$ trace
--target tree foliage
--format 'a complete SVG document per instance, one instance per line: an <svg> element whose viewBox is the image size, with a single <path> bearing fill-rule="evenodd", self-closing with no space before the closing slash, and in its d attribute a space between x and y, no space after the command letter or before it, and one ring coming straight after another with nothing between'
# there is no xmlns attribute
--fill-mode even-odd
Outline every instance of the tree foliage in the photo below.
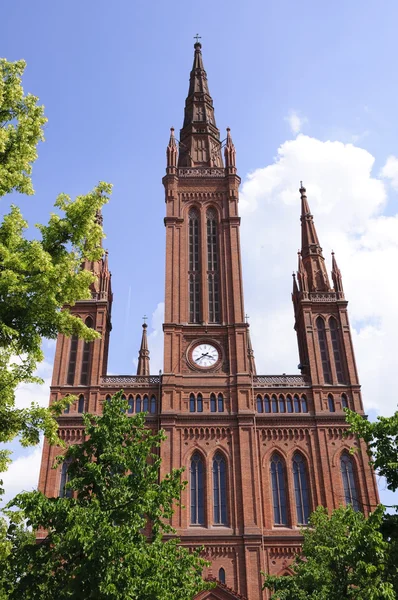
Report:
<svg viewBox="0 0 398 600"><path fill-rule="evenodd" d="M6 538L12 547L6 565L8 570L3 589L9 599L44 600L79 598L102 600L161 600L191 600L194 595L211 585L203 581L201 574L205 561L199 556L200 550L190 552L179 545L168 522L173 512L173 503L179 501L181 491L187 482L181 483L182 469L175 470L163 479L159 478L160 461L158 449L165 436L163 432L153 433L145 425L145 415L141 413L133 417L126 415L127 403L119 393L105 404L102 416L84 415L85 442L70 447L58 463L65 461L69 464L67 488L73 492L73 497L48 498L37 491L18 495L10 505L18 513L9 512L10 524ZM14 526L21 515L34 530L41 529L47 532L45 540L38 544L21 542Z"/></svg>
<svg viewBox="0 0 398 600"><path fill-rule="evenodd" d="M347 420L350 425L350 431L362 438L367 444L368 450L372 465L378 474L385 477L388 489L394 491L398 489L398 411L390 417L378 417L375 422L371 422L362 416L352 411L347 411Z"/></svg>
<svg viewBox="0 0 398 600"><path fill-rule="evenodd" d="M42 382L34 374L37 364L44 358L41 348L42 338L55 338L59 332L69 336L75 334L87 340L93 340L99 334L87 327L78 317L73 316L65 306L90 297L90 285L94 279L94 274L81 269L82 261L99 259L103 251L100 243L103 236L102 229L95 216L108 199L111 189L110 184L100 183L94 190L73 200L65 194L61 194L54 203L59 212L52 214L47 225L39 225L40 239L28 240L25 234L27 225L17 207L13 206L0 225L0 442L8 442L19 433L23 445L38 443L40 430L44 432L51 444L56 441L57 424L52 416L60 413L66 401L54 405L48 410L33 404L30 409L19 410L15 406L15 389L20 382ZM2 457L4 467L5 457L3 453Z"/></svg>
<svg viewBox="0 0 398 600"><path fill-rule="evenodd" d="M0 197L14 190L29 195L34 194L30 176L33 162L37 159L37 145L39 141L44 139L43 132L43 127L47 120L44 115L44 108L37 105L38 98L30 94L24 95L22 84L22 76L26 65L23 60L12 63L0 58Z"/></svg>
<svg viewBox="0 0 398 600"><path fill-rule="evenodd" d="M366 600L395 600L396 596L393 584L393 575L390 569L390 551L388 542L384 539L380 529L383 519L384 509L380 506L367 518L360 512L356 512L350 505L335 510L330 516L325 508L320 507L311 515L309 525L303 532L302 555L297 557L291 568L294 576L266 576L264 587L274 591L272 598L280 600L340 600L345 599Z"/></svg>

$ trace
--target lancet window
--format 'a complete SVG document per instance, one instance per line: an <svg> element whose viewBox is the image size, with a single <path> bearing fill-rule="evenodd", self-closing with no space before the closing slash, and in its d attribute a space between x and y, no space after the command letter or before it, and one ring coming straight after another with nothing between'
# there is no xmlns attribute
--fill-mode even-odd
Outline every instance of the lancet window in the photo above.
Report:
<svg viewBox="0 0 398 600"><path fill-rule="evenodd" d="M204 525L204 466L202 458L200 454L196 452L192 457L190 467L190 491L191 525Z"/></svg>
<svg viewBox="0 0 398 600"><path fill-rule="evenodd" d="M219 279L218 266L218 251L217 218L216 212L212 209L209 209L206 214L207 232L207 268L208 290L209 312L209 323L218 323L220 319Z"/></svg>
<svg viewBox="0 0 398 600"><path fill-rule="evenodd" d="M334 360L335 364L337 379L339 383L344 383L344 375L341 357L340 345L339 334L337 323L335 318L331 317L329 320L329 324L332 344Z"/></svg>
<svg viewBox="0 0 398 600"><path fill-rule="evenodd" d="M335 412L335 404L333 396L330 393L328 396L328 406L329 412Z"/></svg>
<svg viewBox="0 0 398 600"><path fill-rule="evenodd" d="M279 397L273 395L270 400L269 395L265 395L264 398L259 394L256 399L256 405L257 413L287 413L308 413L308 403L305 395L300 396L296 393L293 398L289 395L285 396L281 394Z"/></svg>
<svg viewBox="0 0 398 600"><path fill-rule="evenodd" d="M325 383L332 383L331 377L331 373L329 355L327 344L325 326L324 320L319 316L316 321L316 322L321 359L324 379Z"/></svg>
<svg viewBox="0 0 398 600"><path fill-rule="evenodd" d="M340 464L343 484L345 504L351 504L355 511L359 511L358 493L357 495L355 472L353 460L345 451L341 457Z"/></svg>
<svg viewBox="0 0 398 600"><path fill-rule="evenodd" d="M271 477L274 515L274 525L287 525L287 509L286 494L285 465L283 460L279 454L275 453L272 457L271 462Z"/></svg>
<svg viewBox="0 0 398 600"><path fill-rule="evenodd" d="M132 395L130 395L128 401L128 414L133 414L134 410L134 399Z"/></svg>
<svg viewBox="0 0 398 600"><path fill-rule="evenodd" d="M191 323L198 323L201 321L200 308L200 281L201 277L200 268L200 240L199 217L198 211L195 209L190 209L188 217L189 257L189 319Z"/></svg>
<svg viewBox="0 0 398 600"><path fill-rule="evenodd" d="M79 397L78 404L78 413L83 413L84 411L85 406L85 402L84 395L80 395Z"/></svg>
<svg viewBox="0 0 398 600"><path fill-rule="evenodd" d="M221 453L218 451L213 460L213 494L214 524L226 525L227 521L226 476L226 463L225 459Z"/></svg>
<svg viewBox="0 0 398 600"><path fill-rule="evenodd" d="M149 399L147 395L145 395L143 399L143 412L149 412Z"/></svg>
<svg viewBox="0 0 398 600"><path fill-rule="evenodd" d="M62 464L61 473L60 484L59 495L61 498L64 497L68 498L72 497L72 493L73 493L71 489L66 488L66 485L68 481L68 469L70 465L70 461L65 460Z"/></svg>
<svg viewBox="0 0 398 600"><path fill-rule="evenodd" d="M82 361L82 365L80 377L80 385L88 385L89 376L92 342L85 341L83 347ZM90 316L85 319L85 325L90 328L93 328L93 320Z"/></svg>
<svg viewBox="0 0 398 600"><path fill-rule="evenodd" d="M190 396L189 404L189 408L190 412L203 412L203 397L200 393L195 396L195 394L191 393Z"/></svg>
<svg viewBox="0 0 398 600"><path fill-rule="evenodd" d="M224 568L220 568L219 571L218 576L218 580L223 584L225 584L226 581L225 572Z"/></svg>
<svg viewBox="0 0 398 600"><path fill-rule="evenodd" d="M74 385L75 374L76 368L76 362L78 343L78 337L74 334L71 339L69 362L67 380L67 385Z"/></svg>
<svg viewBox="0 0 398 600"><path fill-rule="evenodd" d="M307 469L306 462L302 455L298 452L296 452L293 457L293 471L294 487L296 507L297 521L298 524L307 524L309 519L310 511L310 506L308 484Z"/></svg>
<svg viewBox="0 0 398 600"><path fill-rule="evenodd" d="M342 394L341 401L341 405L343 409L349 407L348 402L347 396L344 394Z"/></svg>

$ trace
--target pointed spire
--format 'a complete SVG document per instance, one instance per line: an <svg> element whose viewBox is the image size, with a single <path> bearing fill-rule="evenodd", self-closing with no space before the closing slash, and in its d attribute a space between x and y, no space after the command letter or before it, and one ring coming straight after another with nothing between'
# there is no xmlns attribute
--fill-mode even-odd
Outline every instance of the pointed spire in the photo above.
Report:
<svg viewBox="0 0 398 600"><path fill-rule="evenodd" d="M250 326L248 320L249 319L248 315L245 315L245 319L247 324L247 352L249 363L249 370L252 375L256 375L256 368L254 354L251 341L250 328Z"/></svg>
<svg viewBox="0 0 398 600"><path fill-rule="evenodd" d="M142 376L146 376L150 375L149 354L147 336L147 325L145 321L142 326L143 328L141 344L139 352L139 357L137 371L137 375Z"/></svg>
<svg viewBox="0 0 398 600"><path fill-rule="evenodd" d="M333 282L334 290L338 295L340 298L344 298L344 292L341 272L337 264L337 262L335 258L335 254L332 250L332 271L331 273Z"/></svg>
<svg viewBox="0 0 398 600"><path fill-rule="evenodd" d="M108 300L112 303L111 278L111 274L109 270L108 259L108 251L105 250L101 258L95 261L89 260L85 260L82 264L82 269L85 270L90 271L95 275L96 279L90 286L92 298L98 300ZM95 219L95 223L98 225L103 226L103 217L101 209L99 209L96 214ZM103 249L102 238L100 244L100 248Z"/></svg>
<svg viewBox="0 0 398 600"><path fill-rule="evenodd" d="M293 279L293 295L297 295L299 292L299 290L296 278L296 275L293 271L292 275Z"/></svg>
<svg viewBox="0 0 398 600"><path fill-rule="evenodd" d="M298 277L301 291L317 292L322 291L330 291L331 289L320 244L315 227L314 221L309 206L305 188L302 182L300 186L301 204L301 237L302 241L301 252L299 259L299 266ZM306 284L304 278L304 270L308 281L308 287L306 291L302 286ZM302 267L300 262L302 257Z"/></svg>
<svg viewBox="0 0 398 600"><path fill-rule="evenodd" d="M177 150L177 146L174 134L174 129L172 126L170 129L170 135L169 142L167 148L167 174L175 173L176 168L177 164L177 156L178 152Z"/></svg>
<svg viewBox="0 0 398 600"><path fill-rule="evenodd" d="M183 127L180 132L180 141L178 161L178 167L192 167L197 166L222 167L220 133L216 126L213 103L208 87L206 71L204 69L200 42L196 41L194 45L194 57L192 70L190 74L190 81L188 94L185 105L184 120Z"/></svg>
<svg viewBox="0 0 398 600"><path fill-rule="evenodd" d="M236 151L232 139L230 132L230 128L228 126L227 130L227 135L225 148L224 152L225 160L225 166L229 174L236 174Z"/></svg>

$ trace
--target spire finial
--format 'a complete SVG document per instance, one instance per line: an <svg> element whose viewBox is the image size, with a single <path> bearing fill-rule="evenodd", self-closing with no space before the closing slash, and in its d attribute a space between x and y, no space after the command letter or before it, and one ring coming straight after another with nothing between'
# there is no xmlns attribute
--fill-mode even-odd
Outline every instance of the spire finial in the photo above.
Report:
<svg viewBox="0 0 398 600"><path fill-rule="evenodd" d="M142 326L143 328L141 344L139 352L139 357L138 361L137 374L139 376L148 376L150 373L149 360L149 353L147 337L147 322L146 324L147 316L145 315L142 317L144 322Z"/></svg>
<svg viewBox="0 0 398 600"><path fill-rule="evenodd" d="M200 44L199 40L202 39L201 36L199 36L198 32L194 37L194 38L196 41L195 45L199 43Z"/></svg>

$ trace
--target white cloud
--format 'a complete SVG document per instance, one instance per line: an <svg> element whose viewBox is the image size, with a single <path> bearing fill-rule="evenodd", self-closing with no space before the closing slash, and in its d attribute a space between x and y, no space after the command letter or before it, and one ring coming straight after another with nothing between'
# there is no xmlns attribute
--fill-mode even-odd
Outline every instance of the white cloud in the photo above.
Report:
<svg viewBox="0 0 398 600"><path fill-rule="evenodd" d="M274 163L250 174L243 183L241 196L242 240L246 308L251 317L251 332L258 373L297 372L298 355L291 300L292 281L290 275L297 265L297 250L300 246L300 199L298 188L303 179L320 240L330 270L330 250L334 250L342 272L353 333L354 345L366 409L375 409L386 415L396 410L397 401L391 391L394 387L396 360L395 340L398 335L398 320L396 316L396 297L398 287L393 276L398 259L398 215L386 216L382 213L388 199L384 182L371 174L375 158L368 152L351 144L320 140L299 134L296 139L287 141L281 145Z"/></svg>
<svg viewBox="0 0 398 600"><path fill-rule="evenodd" d="M14 460L10 466L7 472L0 474L4 483L5 493L1 500L3 506L17 494L23 491L31 491L37 489L38 483L42 451L42 444L32 448L28 455L21 456Z"/></svg>
<svg viewBox="0 0 398 600"><path fill-rule="evenodd" d="M292 133L296 135L302 131L303 125L308 122L307 118L303 116L300 116L297 111L293 110L291 110L285 120L288 123Z"/></svg>
<svg viewBox="0 0 398 600"><path fill-rule="evenodd" d="M392 155L388 157L386 162L380 172L380 175L382 178L389 179L393 189L398 190L398 158Z"/></svg>

